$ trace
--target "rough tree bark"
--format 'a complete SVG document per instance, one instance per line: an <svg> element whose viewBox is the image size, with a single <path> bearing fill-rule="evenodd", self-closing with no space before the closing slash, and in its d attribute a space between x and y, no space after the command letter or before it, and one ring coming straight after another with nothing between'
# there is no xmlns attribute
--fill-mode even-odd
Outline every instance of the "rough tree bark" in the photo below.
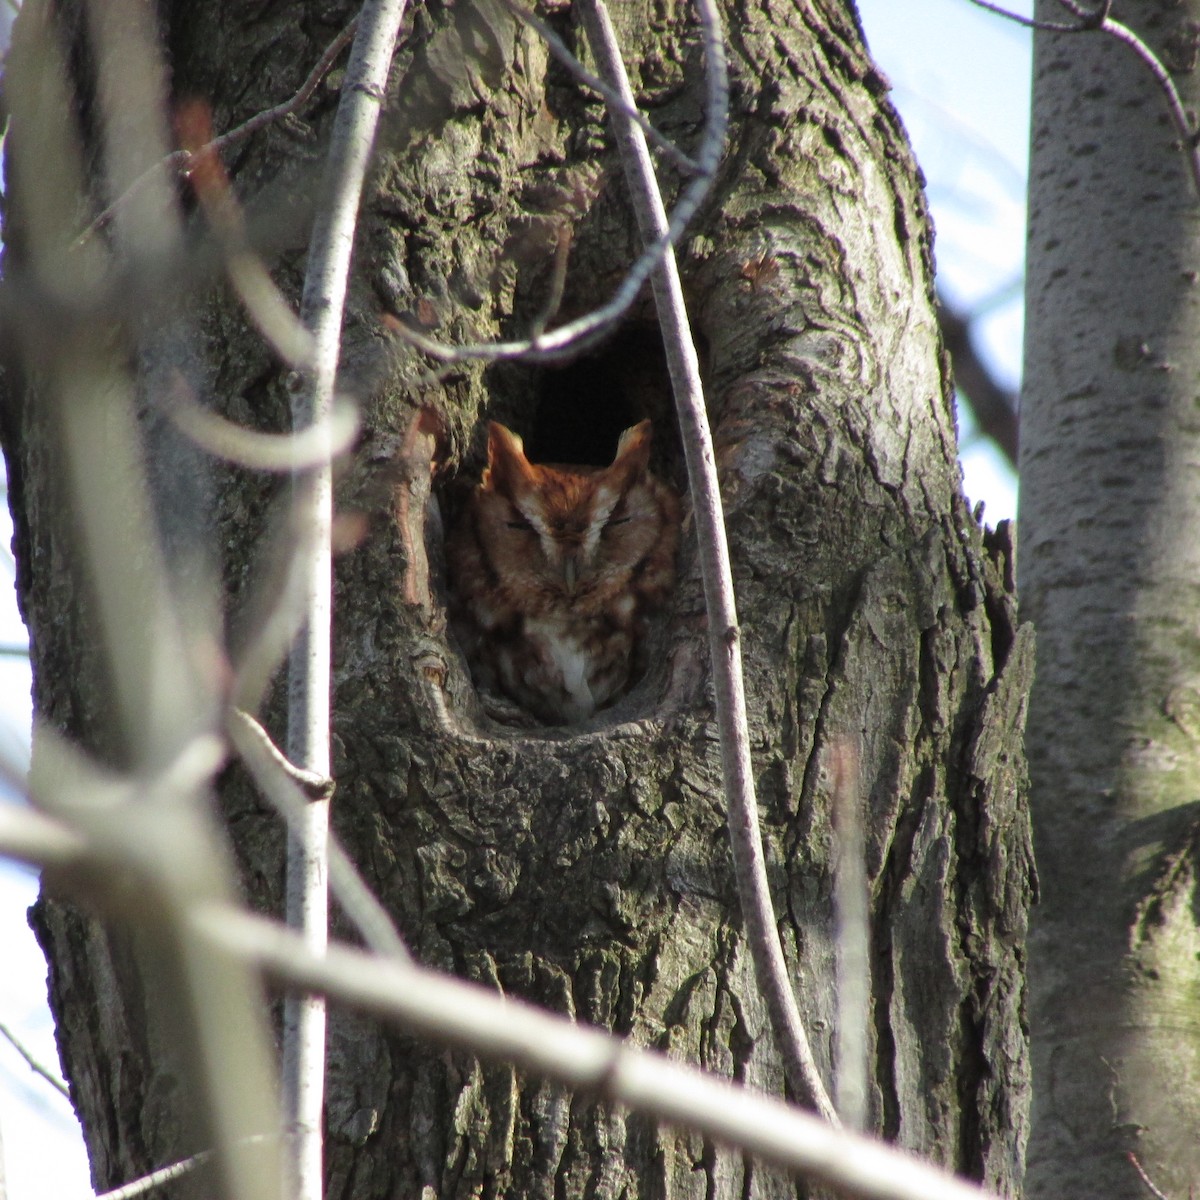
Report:
<svg viewBox="0 0 1200 1200"><path fill-rule="evenodd" d="M1036 840L1046 896L1035 923L1030 966L1036 1090L1029 1179L1030 1195L1056 1198L1144 1196L1147 1191L1125 1156L1133 1151L1165 1195L1185 1196L1200 1177L1196 886L1197 662L1195 618L1200 562L1196 382L1200 351L1197 202L1160 89L1124 46L1103 37L1048 37L1036 37L1025 362L1021 443L1021 611L1038 629L1039 661L1029 737ZM1120 16L1162 53L1190 109L1200 96L1192 67L1200 5L1141 1L1125 5ZM1042 16L1061 15L1049 2Z"/></svg>
<svg viewBox="0 0 1200 1200"><path fill-rule="evenodd" d="M837 1019L831 925L831 750L846 740L859 748L871 900L870 1127L1010 1195L1020 1183L1028 1087L1023 980L1025 919L1033 885L1021 742L1032 642L1015 624L1007 538L982 534L961 499L950 396L933 307L929 227L914 162L847 4L724 4L734 84L731 140L715 193L681 250L681 265L704 354L742 614L757 781L782 936L825 1078ZM419 470L393 454L419 403L435 408L445 424L440 501L452 510L455 484L478 473L482 414L505 420L545 459L604 460L621 429L643 414L656 419L661 472L683 484L653 317L645 302L610 343L564 368L462 367L431 387L417 358L389 344L381 317L390 312L458 341L525 331L545 302L559 230L572 234L566 316L610 291L637 245L601 103L583 93L498 2L413 4L393 70L393 97L360 233L343 356L345 383L363 402L367 435L342 483L342 508L367 514L369 534L337 564L335 825L423 959L779 1094L784 1082L740 931L722 811L714 724L705 698L703 621L694 550L685 531L677 601L660 631L656 667L625 701L585 730L505 730L483 720L445 628L436 535L423 553ZM658 1130L609 1106L334 1014L327 1119L330 1196L795 1196L806 1189L680 1131ZM180 1152L168 1053L144 1033L151 989L120 937L49 899L37 911L66 1064L100 1184L113 1184ZM12 410L6 433L23 603L32 631L38 710L95 746L103 676L89 656L87 624L51 553L64 529L33 389ZM219 130L290 93L352 7L345 4L231 6L195 0L161 4L174 95L210 98ZM690 148L702 121L701 47L691 8L628 0L614 9L636 91L658 127ZM277 280L298 292L310 186L322 146L275 127L230 158L236 190L253 209ZM222 410L259 428L284 428L284 377L231 305L209 297L192 340ZM227 607L236 626L274 483L213 466L211 531L222 554ZM282 833L234 769L223 799L248 892L257 907L280 911ZM583 40L568 6L542 6L571 45ZM9 217L17 222L37 183L18 179ZM319 136L333 110L331 93L307 117ZM64 23L79 38L76 6L61 2Z"/></svg>

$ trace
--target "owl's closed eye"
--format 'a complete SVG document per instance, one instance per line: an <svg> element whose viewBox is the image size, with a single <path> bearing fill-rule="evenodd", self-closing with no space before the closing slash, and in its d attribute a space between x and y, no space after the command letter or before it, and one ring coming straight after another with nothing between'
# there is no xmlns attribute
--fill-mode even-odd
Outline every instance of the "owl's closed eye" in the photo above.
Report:
<svg viewBox="0 0 1200 1200"><path fill-rule="evenodd" d="M623 432L613 463L603 468L529 463L520 438L498 423L489 424L488 465L448 540L447 555L453 601L452 620L478 686L503 693L546 724L578 723L623 694L645 670L642 656L649 617L662 606L674 583L680 512L677 494L649 471L651 424L645 421Z"/></svg>

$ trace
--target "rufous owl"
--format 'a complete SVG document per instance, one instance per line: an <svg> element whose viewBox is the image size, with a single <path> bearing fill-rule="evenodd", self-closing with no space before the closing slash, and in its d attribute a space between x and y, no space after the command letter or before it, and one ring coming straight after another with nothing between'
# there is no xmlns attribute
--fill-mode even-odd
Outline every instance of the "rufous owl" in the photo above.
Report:
<svg viewBox="0 0 1200 1200"><path fill-rule="evenodd" d="M651 615L662 606L673 587L680 518L679 496L649 471L652 425L647 419L623 432L613 462L607 467L530 463L520 438L498 422L488 424L488 465L446 541L452 597L451 620L477 685L486 692L500 692L546 725L579 723L622 695L644 672L645 637Z"/></svg>

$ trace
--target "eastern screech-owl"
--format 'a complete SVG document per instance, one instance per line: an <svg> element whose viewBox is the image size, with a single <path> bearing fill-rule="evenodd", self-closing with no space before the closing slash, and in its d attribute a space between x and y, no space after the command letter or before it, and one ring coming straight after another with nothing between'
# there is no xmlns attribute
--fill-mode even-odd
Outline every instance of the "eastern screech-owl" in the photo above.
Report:
<svg viewBox="0 0 1200 1200"><path fill-rule="evenodd" d="M622 433L613 464L603 468L529 463L520 438L498 423L489 423L488 465L447 542L454 628L480 688L501 692L547 725L579 722L618 697L642 674L645 631L650 615L663 604L674 582L680 514L677 494L649 472L651 425L648 419Z"/></svg>

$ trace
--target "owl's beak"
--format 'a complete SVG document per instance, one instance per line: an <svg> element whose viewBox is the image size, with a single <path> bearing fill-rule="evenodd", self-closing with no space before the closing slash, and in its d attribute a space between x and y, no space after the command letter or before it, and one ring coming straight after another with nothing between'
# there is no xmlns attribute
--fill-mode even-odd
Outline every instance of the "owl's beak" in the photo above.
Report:
<svg viewBox="0 0 1200 1200"><path fill-rule="evenodd" d="M568 592L574 592L577 583L579 571L577 558L573 554L569 554L564 556L562 564L563 576L566 586Z"/></svg>

